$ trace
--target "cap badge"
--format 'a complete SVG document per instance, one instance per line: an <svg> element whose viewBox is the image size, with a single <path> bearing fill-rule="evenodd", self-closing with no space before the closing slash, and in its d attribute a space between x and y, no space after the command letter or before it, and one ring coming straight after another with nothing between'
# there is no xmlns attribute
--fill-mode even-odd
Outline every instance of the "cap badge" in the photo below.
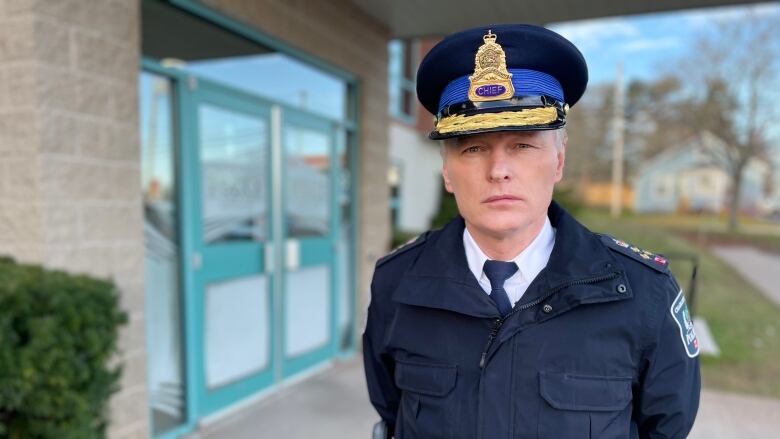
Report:
<svg viewBox="0 0 780 439"><path fill-rule="evenodd" d="M468 96L472 102L490 101L508 99L514 97L514 89L511 78L512 74L508 72L503 48L496 42L497 36L490 31L483 37L484 44L479 47L475 57L475 69L473 75L469 76L470 85Z"/></svg>

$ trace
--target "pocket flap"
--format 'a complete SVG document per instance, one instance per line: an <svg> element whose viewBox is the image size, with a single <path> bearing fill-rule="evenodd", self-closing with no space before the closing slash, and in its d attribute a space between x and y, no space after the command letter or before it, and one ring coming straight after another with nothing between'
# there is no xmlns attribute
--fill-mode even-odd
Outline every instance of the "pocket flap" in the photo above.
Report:
<svg viewBox="0 0 780 439"><path fill-rule="evenodd" d="M436 396L443 396L450 392L455 385L457 373L456 366L401 362L397 362L395 370L395 381L397 386L401 389L421 394Z"/></svg>
<svg viewBox="0 0 780 439"><path fill-rule="evenodd" d="M622 410L632 400L631 383L631 377L616 377L594 376L560 373L540 372L540 394L553 408L564 410L600 411L611 411Z"/></svg>

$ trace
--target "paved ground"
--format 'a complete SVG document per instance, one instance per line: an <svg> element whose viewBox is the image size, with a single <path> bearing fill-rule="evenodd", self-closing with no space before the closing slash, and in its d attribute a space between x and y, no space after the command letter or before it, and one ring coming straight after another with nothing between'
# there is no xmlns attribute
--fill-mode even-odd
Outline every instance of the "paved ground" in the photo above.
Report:
<svg viewBox="0 0 780 439"><path fill-rule="evenodd" d="M765 294L768 298L780 306L780 255L767 252L750 247L740 246L718 246L713 248L715 254L725 262L733 267Z"/></svg>
<svg viewBox="0 0 780 439"><path fill-rule="evenodd" d="M304 381L289 387L203 429L192 437L199 439L247 439L268 438L291 439L369 439L371 427L378 417L370 407L366 394L360 358L356 358L336 365ZM775 400L729 394L707 390L702 392L702 403L694 430L689 439L763 439L775 437L780 429L780 400Z"/></svg>

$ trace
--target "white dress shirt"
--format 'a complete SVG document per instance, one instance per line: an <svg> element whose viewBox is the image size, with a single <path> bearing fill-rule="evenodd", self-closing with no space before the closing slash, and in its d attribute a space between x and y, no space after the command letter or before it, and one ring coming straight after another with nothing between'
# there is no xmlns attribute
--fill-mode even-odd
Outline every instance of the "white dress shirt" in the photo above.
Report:
<svg viewBox="0 0 780 439"><path fill-rule="evenodd" d="M550 257L555 241L555 230L551 225L549 218L546 218L544 225L539 233L529 246L511 260L518 265L518 271L505 281L504 288L508 295L510 302L514 305L523 295L532 281L546 265ZM483 271L484 262L489 259L479 247L469 232L468 228L464 228L463 241L467 260L470 270L478 281L483 290L489 295L491 291L490 281Z"/></svg>

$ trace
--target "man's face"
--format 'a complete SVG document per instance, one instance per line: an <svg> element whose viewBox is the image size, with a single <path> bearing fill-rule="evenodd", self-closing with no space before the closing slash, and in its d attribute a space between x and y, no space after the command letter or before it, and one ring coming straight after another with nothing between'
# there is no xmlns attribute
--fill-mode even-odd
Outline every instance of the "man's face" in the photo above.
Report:
<svg viewBox="0 0 780 439"><path fill-rule="evenodd" d="M460 213L471 228L498 239L503 239L534 230L543 223L551 199L555 183L561 180L565 156L565 132L546 131L509 131L481 134L456 138L445 142L442 173L447 191L454 194Z"/></svg>

